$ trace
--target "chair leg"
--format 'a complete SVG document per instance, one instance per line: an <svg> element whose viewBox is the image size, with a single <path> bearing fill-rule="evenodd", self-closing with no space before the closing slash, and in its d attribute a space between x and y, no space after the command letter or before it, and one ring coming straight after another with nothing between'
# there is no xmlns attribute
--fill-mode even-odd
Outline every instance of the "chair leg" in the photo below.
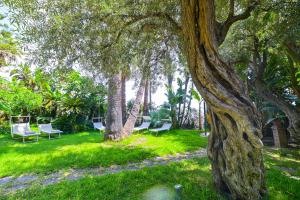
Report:
<svg viewBox="0 0 300 200"><path fill-rule="evenodd" d="M48 134L49 136L49 141L51 139L51 135L50 137L51 134Z"/></svg>
<svg viewBox="0 0 300 200"><path fill-rule="evenodd" d="M25 140L23 135L22 139L23 137L23 143L25 143Z"/></svg>

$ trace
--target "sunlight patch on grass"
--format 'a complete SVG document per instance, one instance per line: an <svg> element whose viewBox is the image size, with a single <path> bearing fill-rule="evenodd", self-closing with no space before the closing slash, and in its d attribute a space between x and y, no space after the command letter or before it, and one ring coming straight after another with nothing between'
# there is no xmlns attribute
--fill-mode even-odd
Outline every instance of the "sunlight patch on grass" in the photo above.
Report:
<svg viewBox="0 0 300 200"><path fill-rule="evenodd" d="M163 156L169 154L182 153L186 151L194 151L201 147L205 148L207 144L207 138L203 138L198 135L199 131L183 130L173 130L168 133L163 133L157 137L146 132L141 134L135 134L119 142L104 142L103 135L98 132L93 131L74 134L66 134L58 139L48 140L45 136L37 143L28 143L24 144L19 141L12 140L9 135L0 135L0 177L12 175L17 176L24 173L38 173L45 174L63 169L72 168L79 168L105 166L116 164L120 165L132 162L137 162L157 156Z"/></svg>

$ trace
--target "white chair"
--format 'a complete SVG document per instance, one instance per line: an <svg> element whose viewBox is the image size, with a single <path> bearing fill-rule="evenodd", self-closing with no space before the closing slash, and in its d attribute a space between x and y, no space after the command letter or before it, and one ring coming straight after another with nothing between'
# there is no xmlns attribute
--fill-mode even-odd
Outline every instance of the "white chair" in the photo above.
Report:
<svg viewBox="0 0 300 200"><path fill-rule="evenodd" d="M39 124L38 127L40 133L43 133L48 134L49 139L51 139L51 134L59 134L59 137L61 137L61 133L63 133L63 131L53 129L52 126L52 124L50 123L48 124Z"/></svg>
<svg viewBox="0 0 300 200"><path fill-rule="evenodd" d="M171 129L172 125L171 123L164 123L162 127L154 129L150 129L149 131L151 132L155 132L156 134L156 135L160 132L165 131L169 131Z"/></svg>
<svg viewBox="0 0 300 200"><path fill-rule="evenodd" d="M152 122L144 122L139 126L134 128L134 131L139 131L137 132L144 130L148 130L151 123Z"/></svg>
<svg viewBox="0 0 300 200"><path fill-rule="evenodd" d="M94 129L101 130L99 131L104 131L105 130L105 126L101 123L103 122L93 122Z"/></svg>
<svg viewBox="0 0 300 200"><path fill-rule="evenodd" d="M30 129L30 127L29 123L15 123L17 124L12 124L11 127L11 134L13 139L15 134L16 135L17 135L22 137L23 141L24 144L25 142L25 138L28 137L32 136L36 136L36 141L38 141L38 139L39 133L35 132Z"/></svg>

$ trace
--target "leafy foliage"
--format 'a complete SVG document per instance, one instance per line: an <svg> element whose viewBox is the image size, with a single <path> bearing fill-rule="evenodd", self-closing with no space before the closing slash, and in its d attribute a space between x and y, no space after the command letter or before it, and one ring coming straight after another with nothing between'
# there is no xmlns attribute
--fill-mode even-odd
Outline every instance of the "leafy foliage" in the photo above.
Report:
<svg viewBox="0 0 300 200"><path fill-rule="evenodd" d="M18 42L14 39L12 33L9 29L8 25L4 22L5 17L1 12L0 15L0 68L8 64L8 62L14 58L14 56L18 54L19 52L18 46Z"/></svg>
<svg viewBox="0 0 300 200"><path fill-rule="evenodd" d="M94 80L89 77L80 75L80 73L73 70L68 70L64 71L58 70L47 72L40 67L33 71L29 65L20 65L11 71L11 81L1 80L0 89L0 99L1 115L26 115L30 114L33 116L57 118L54 123L57 127L64 131L74 131L83 130L88 124L88 119L90 119L94 116L104 115L106 111L106 105L105 101L106 89L102 84L95 83Z"/></svg>

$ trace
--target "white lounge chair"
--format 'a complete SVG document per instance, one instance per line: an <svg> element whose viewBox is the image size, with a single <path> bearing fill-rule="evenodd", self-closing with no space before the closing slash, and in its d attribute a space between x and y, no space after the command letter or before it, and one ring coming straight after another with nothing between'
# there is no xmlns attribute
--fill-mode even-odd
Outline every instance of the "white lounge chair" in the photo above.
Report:
<svg viewBox="0 0 300 200"><path fill-rule="evenodd" d="M25 142L25 138L28 137L32 136L36 136L36 141L38 141L38 139L39 133L35 132L30 129L30 127L29 123L15 123L17 124L12 124L11 127L11 134L13 139L15 134L16 135L17 135L22 137L23 141L24 144Z"/></svg>
<svg viewBox="0 0 300 200"><path fill-rule="evenodd" d="M53 129L52 126L52 124L50 123L46 124L39 124L38 127L40 133L43 133L48 134L49 139L51 139L51 135L54 134L59 134L59 137L61 137L61 133L63 133L63 131Z"/></svg>
<svg viewBox="0 0 300 200"><path fill-rule="evenodd" d="M149 127L151 123L152 122L144 122L139 126L134 128L134 131L140 131L149 129Z"/></svg>
<svg viewBox="0 0 300 200"><path fill-rule="evenodd" d="M103 122L93 122L94 129L101 130L99 131L104 131L105 130L105 126L101 123Z"/></svg>
<svg viewBox="0 0 300 200"><path fill-rule="evenodd" d="M156 135L160 132L165 131L169 131L171 129L172 125L171 123L164 123L162 127L154 129L150 129L149 131L151 132L155 132L156 134Z"/></svg>

